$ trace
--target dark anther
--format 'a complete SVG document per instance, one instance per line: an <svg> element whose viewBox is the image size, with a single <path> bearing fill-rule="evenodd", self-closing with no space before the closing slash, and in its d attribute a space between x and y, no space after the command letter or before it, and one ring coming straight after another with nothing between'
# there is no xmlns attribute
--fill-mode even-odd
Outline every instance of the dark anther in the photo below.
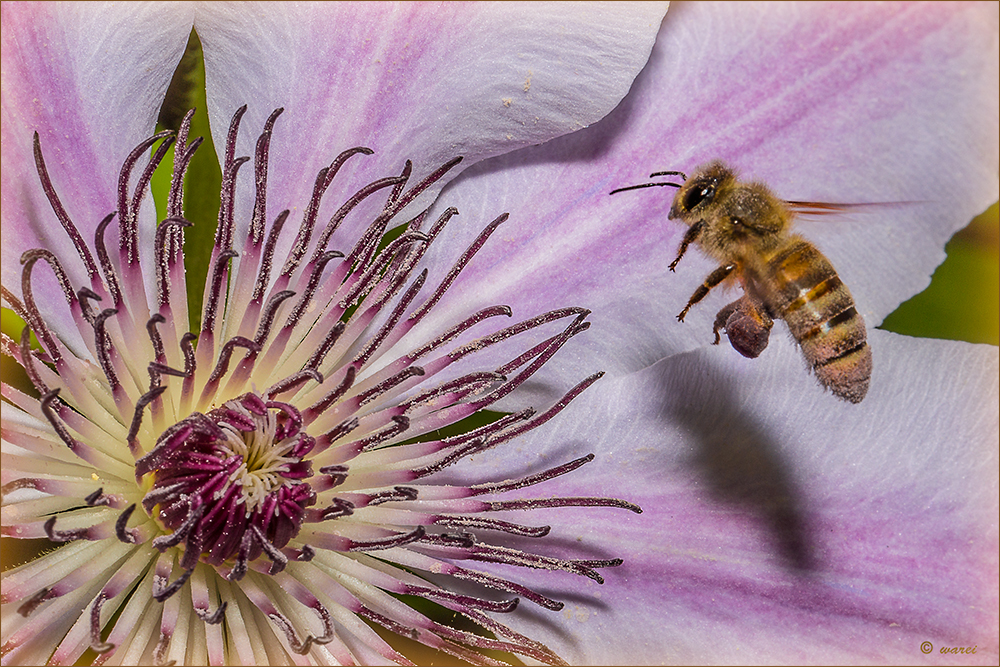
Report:
<svg viewBox="0 0 1000 667"><path fill-rule="evenodd" d="M51 517L43 525L44 530L48 539L54 542L67 542L86 538L89 529L82 528L65 531L55 531L54 526L56 521L56 517Z"/></svg>
<svg viewBox="0 0 1000 667"><path fill-rule="evenodd" d="M164 386L159 386L142 395L136 403L134 410L133 418L125 441L132 447L141 425L144 409L168 388Z"/></svg>
<svg viewBox="0 0 1000 667"><path fill-rule="evenodd" d="M17 610L20 615L24 617L28 617L32 613L44 602L57 596L57 594L49 587L45 587L33 595L20 605Z"/></svg>
<svg viewBox="0 0 1000 667"><path fill-rule="evenodd" d="M85 502L88 506L109 505L111 501L109 497L103 496L103 486L84 498Z"/></svg>
<svg viewBox="0 0 1000 667"><path fill-rule="evenodd" d="M138 540L138 531L134 529L130 530L127 529L127 524L132 514L135 510L137 505L133 503L124 510L121 513L116 521L115 530L117 538L122 542L128 544L135 544Z"/></svg>
<svg viewBox="0 0 1000 667"><path fill-rule="evenodd" d="M408 533L402 533L381 538L365 541L355 540L351 540L351 544L347 550L350 551L364 551L381 550L401 546L415 542L422 539L425 534L425 529L421 526L419 526Z"/></svg>
<svg viewBox="0 0 1000 667"><path fill-rule="evenodd" d="M268 540L264 534L258 526L252 524L251 528L257 540L272 563L269 574L274 575L284 570L288 562L288 558Z"/></svg>
<svg viewBox="0 0 1000 667"><path fill-rule="evenodd" d="M106 643L101 640L101 632L100 613L106 598L106 594L102 591L95 600L91 608L90 619L90 648L97 653L105 653L116 646L111 643Z"/></svg>
<svg viewBox="0 0 1000 667"><path fill-rule="evenodd" d="M208 380L208 385L218 381L228 370L233 350L237 346L251 350L253 352L260 352L260 344L241 336L235 336L227 341L223 346L219 354L219 360L216 366Z"/></svg>
<svg viewBox="0 0 1000 667"><path fill-rule="evenodd" d="M223 602L216 610L215 612L210 613L206 610L195 607L195 611L199 618L207 624L212 625L219 624L223 620L225 611L227 607L228 602Z"/></svg>
<svg viewBox="0 0 1000 667"><path fill-rule="evenodd" d="M190 577L193 571L193 568L184 571L174 582L164 586L166 579L154 575L152 589L152 596L158 602L164 601L180 590Z"/></svg>
<svg viewBox="0 0 1000 667"><path fill-rule="evenodd" d="M319 516L321 521L352 515L355 507L350 501L335 497L332 503L322 510L318 510Z"/></svg>
<svg viewBox="0 0 1000 667"><path fill-rule="evenodd" d="M66 212L57 195L49 177L42 154L39 135L37 131L33 134L33 151L36 168L40 179L43 190L57 218L72 241L77 251L84 263L88 274L92 279L97 276L97 269L96 264L83 237Z"/></svg>
<svg viewBox="0 0 1000 667"><path fill-rule="evenodd" d="M391 491L385 491L372 495L368 502L368 506L372 506L394 501L412 501L417 499L418 492L416 488L401 486L397 486Z"/></svg>
<svg viewBox="0 0 1000 667"><path fill-rule="evenodd" d="M164 552L167 548L175 546L187 537L189 533L197 524L201 519L204 509L200 496L192 496L190 512L182 524L171 534L158 537L152 541L152 545L161 552Z"/></svg>
<svg viewBox="0 0 1000 667"><path fill-rule="evenodd" d="M319 469L320 474L330 475L331 479L331 488L338 486L346 481L348 474L348 465L339 464L337 465L324 466Z"/></svg>
<svg viewBox="0 0 1000 667"><path fill-rule="evenodd" d="M324 378L319 372L312 368L306 368L269 387L264 393L267 396L272 398L283 393L290 391L305 383L307 380L312 379L321 385Z"/></svg>

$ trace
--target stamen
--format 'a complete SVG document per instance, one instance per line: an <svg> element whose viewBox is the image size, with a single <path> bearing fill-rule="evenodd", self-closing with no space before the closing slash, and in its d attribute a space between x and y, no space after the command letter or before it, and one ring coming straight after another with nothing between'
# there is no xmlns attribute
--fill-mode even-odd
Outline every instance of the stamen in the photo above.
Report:
<svg viewBox="0 0 1000 667"><path fill-rule="evenodd" d="M285 108L278 108L273 111L266 121L262 132L257 141L255 152L254 170L255 184L255 202L250 227L248 233L248 244L255 246L260 245L264 239L264 230L266 215L266 197L270 140L272 136L274 124Z"/></svg>
<svg viewBox="0 0 1000 667"><path fill-rule="evenodd" d="M303 413L306 423L310 423L317 416L322 413L335 402L340 399L353 384L356 376L357 370L352 364L346 369L344 378L339 386L329 392L315 404L311 406Z"/></svg>
<svg viewBox="0 0 1000 667"><path fill-rule="evenodd" d="M32 291L31 276L32 270L37 260L44 256L37 251L27 251L21 255L22 273L22 296L24 300L23 305L27 316L26 320L52 359L58 364L62 360L62 355L53 336L36 305Z"/></svg>
<svg viewBox="0 0 1000 667"><path fill-rule="evenodd" d="M169 217L183 217L183 196L184 190L183 185L186 173L193 155L203 141L203 137L197 137L188 145L188 137L195 110L191 109L185 115L179 127L176 140L174 144L175 152L172 181L168 196L167 213ZM181 242L178 237L177 242Z"/></svg>
<svg viewBox="0 0 1000 667"><path fill-rule="evenodd" d="M166 323L166 318L158 313L155 314L147 321L146 328L151 341L156 360L160 366L165 359L165 351L163 346L162 339L156 327L159 324Z"/></svg>
<svg viewBox="0 0 1000 667"><path fill-rule="evenodd" d="M268 573L272 576L284 570L289 559L269 541L257 525L252 525L250 528L264 552L273 563Z"/></svg>
<svg viewBox="0 0 1000 667"><path fill-rule="evenodd" d="M534 527L521 525L499 520L480 517L456 516L443 516L437 518L434 522L435 524L454 528L475 528L499 531L515 535L538 538L547 535L550 531L550 526L542 526Z"/></svg>
<svg viewBox="0 0 1000 667"><path fill-rule="evenodd" d="M412 501L417 499L418 493L417 489L411 487L397 486L391 491L384 491L370 496L366 506L373 506L382 504L387 502L402 501Z"/></svg>
<svg viewBox="0 0 1000 667"><path fill-rule="evenodd" d="M138 530L134 529L127 529L127 524L132 514L135 510L137 506L134 502L122 512L116 521L115 528L115 532L118 539L122 542L128 544L137 544L139 535Z"/></svg>
<svg viewBox="0 0 1000 667"><path fill-rule="evenodd" d="M260 349L260 345L256 342L240 336L235 336L227 341L223 346L219 353L219 360L215 368L209 378L202 396L205 397L210 391L214 391L214 386L224 374L228 371L234 347L241 347L258 353Z"/></svg>
<svg viewBox="0 0 1000 667"><path fill-rule="evenodd" d="M268 301L264 308L254 341L259 345L263 345L270 335L270 330L279 305L285 300L295 295L295 292L290 290L284 290L272 296Z"/></svg>
<svg viewBox="0 0 1000 667"><path fill-rule="evenodd" d="M168 583L168 579L154 574L152 585L152 597L158 602L163 602L172 596L183 587L190 577L193 571L193 569L187 569L172 583Z"/></svg>
<svg viewBox="0 0 1000 667"><path fill-rule="evenodd" d="M343 151L329 166L321 170L317 175L314 185L313 194L305 213L304 219L294 242L290 253L280 273L282 277L287 278L291 276L308 248L318 212L321 198L339 170L348 159L357 154L371 155L375 152L365 147L357 147Z"/></svg>
<svg viewBox="0 0 1000 667"><path fill-rule="evenodd" d="M442 589L432 589L420 586L407 585L404 593L426 598L454 602L466 608L478 609L495 613L509 613L515 610L519 605L519 598L513 598L509 600L493 601L460 594Z"/></svg>
<svg viewBox="0 0 1000 667"><path fill-rule="evenodd" d="M31 330L30 325L23 328L20 339L20 354L24 370L35 388L42 396L47 395L50 391L47 385L42 379L34 365L33 352L30 345L30 336ZM57 410L61 408L61 404L57 403L56 408Z"/></svg>
<svg viewBox="0 0 1000 667"><path fill-rule="evenodd" d="M117 401L122 390L111 358L111 351L113 347L107 333L105 325L106 320L118 313L118 309L106 309L94 318L95 343L99 364Z"/></svg>
<svg viewBox="0 0 1000 667"><path fill-rule="evenodd" d="M426 280L428 273L425 268L404 294L384 324L355 358L353 363L362 368L382 344L396 326L406 309L416 296Z"/></svg>
<svg viewBox="0 0 1000 667"><path fill-rule="evenodd" d="M222 285L228 266L229 260L240 255L236 252L228 248L219 254L214 264L211 280L203 316L202 329L203 336L214 331L219 301L222 295Z"/></svg>
<svg viewBox="0 0 1000 667"><path fill-rule="evenodd" d="M122 256L123 264L134 264L138 259L138 240L137 219L138 201L145 189L136 188L137 197L134 201L135 206L133 209L128 197L128 187L132 171L136 163L156 141L172 135L171 131L165 130L142 141L126 158L119 175L118 188L118 207L120 230L120 236L119 245ZM156 152L161 160L165 153ZM175 139L171 137L171 143Z"/></svg>
<svg viewBox="0 0 1000 667"><path fill-rule="evenodd" d="M115 217L116 212L112 212L105 217L97 227L95 233L95 246L101 266L108 292L114 305L120 306L124 303L118 278L116 271L110 259L104 240L104 234L107 228Z"/></svg>
<svg viewBox="0 0 1000 667"><path fill-rule="evenodd" d="M59 594L50 587L44 587L19 606L17 610L20 615L26 618L32 614L43 602L58 597Z"/></svg>
<svg viewBox="0 0 1000 667"><path fill-rule="evenodd" d="M323 383L323 377L318 371L307 367L283 380L267 389L264 394L270 397L274 397L281 394L286 393L300 386L311 378L319 384Z"/></svg>
<svg viewBox="0 0 1000 667"><path fill-rule="evenodd" d="M43 527L47 537L53 542L68 542L77 540L86 539L90 529L86 528L75 529L66 531L55 531L54 526L57 517L52 517L44 523Z"/></svg>
<svg viewBox="0 0 1000 667"><path fill-rule="evenodd" d="M380 395L386 393L404 382L408 379L415 376L422 376L426 373L422 367L416 366L411 366L404 369L395 375L381 382L357 396L358 405L363 405L373 400Z"/></svg>
<svg viewBox="0 0 1000 667"><path fill-rule="evenodd" d="M453 266L429 299L422 305L408 318L415 323L420 321L438 302L447 290L454 282L462 271L481 248L496 229L509 218L509 213L503 213L491 222L479 235Z"/></svg>
<svg viewBox="0 0 1000 667"><path fill-rule="evenodd" d="M140 450L140 446L136 440L136 437L141 426L144 409L166 391L167 387L163 386L159 386L143 394L136 403L132 421L126 438L126 442L133 453L133 455Z"/></svg>
<svg viewBox="0 0 1000 667"><path fill-rule="evenodd" d="M317 370L325 358L326 355L336 342L345 329L346 326L344 322L339 322L329 330L323 341L304 366L305 369L310 369Z"/></svg>
<svg viewBox="0 0 1000 667"><path fill-rule="evenodd" d="M311 261L315 261L317 257L326 246L334 233L348 213L367 197L381 189L391 186L402 185L406 182L406 177L387 177L375 181L365 186L347 200L330 219L317 241L317 249Z"/></svg>
<svg viewBox="0 0 1000 667"><path fill-rule="evenodd" d="M75 225L69 217L61 203L49 177L42 154L39 135L37 131L33 135L33 150L35 163L43 191L60 223L72 242L84 264L88 274L92 282L97 280L98 273L96 264L84 239Z"/></svg>
<svg viewBox="0 0 1000 667"><path fill-rule="evenodd" d="M322 474L329 475L331 478L331 488L338 486L346 481L348 472L348 466L340 464L321 467L318 471Z"/></svg>
<svg viewBox="0 0 1000 667"><path fill-rule="evenodd" d="M301 316L305 311L314 295L322 274L325 265L334 258L344 257L344 253L337 251L326 251L319 255L313 264L307 284L299 300L286 320L285 328L290 328L295 326Z"/></svg>
<svg viewBox="0 0 1000 667"><path fill-rule="evenodd" d="M95 600L91 608L90 619L90 648L97 653L104 653L114 648L114 644L103 642L101 638L100 612L106 599L104 592L102 591Z"/></svg>
<svg viewBox="0 0 1000 667"><path fill-rule="evenodd" d="M421 525L410 532L394 535L379 539L367 540L350 540L350 545L346 550L352 552L382 550L406 545L420 540L425 534L425 530Z"/></svg>
<svg viewBox="0 0 1000 667"><path fill-rule="evenodd" d="M216 625L222 622L228 603L224 601L214 612L210 613L205 610L195 607L195 612L202 621L210 625Z"/></svg>
<svg viewBox="0 0 1000 667"><path fill-rule="evenodd" d="M169 273L174 254L171 241L181 228L190 227L193 223L179 216L165 218L159 225L156 230L154 251L156 268L157 302L158 307L162 307L170 303L170 286Z"/></svg>
<svg viewBox="0 0 1000 667"><path fill-rule="evenodd" d="M103 495L103 486L92 493L85 497L84 501L89 506L109 506L112 500L108 497Z"/></svg>
<svg viewBox="0 0 1000 667"><path fill-rule="evenodd" d="M356 443L359 452L369 451L400 434L409 428L410 421L408 417L404 416L394 416L391 418L394 424L368 437L361 440Z"/></svg>
<svg viewBox="0 0 1000 667"><path fill-rule="evenodd" d="M290 214L290 210L283 210L276 218L269 233L260 262L258 277L251 298L251 302L259 302L263 297L264 292L267 287L270 276L276 243L285 222Z"/></svg>

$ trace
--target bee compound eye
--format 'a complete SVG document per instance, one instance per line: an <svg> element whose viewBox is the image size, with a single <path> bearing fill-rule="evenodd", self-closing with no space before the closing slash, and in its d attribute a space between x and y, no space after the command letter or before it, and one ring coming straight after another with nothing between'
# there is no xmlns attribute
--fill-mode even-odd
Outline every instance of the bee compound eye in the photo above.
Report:
<svg viewBox="0 0 1000 667"><path fill-rule="evenodd" d="M694 187L685 196L683 203L686 209L690 210L707 200L709 201L714 197L715 189L714 184L707 184L700 187Z"/></svg>

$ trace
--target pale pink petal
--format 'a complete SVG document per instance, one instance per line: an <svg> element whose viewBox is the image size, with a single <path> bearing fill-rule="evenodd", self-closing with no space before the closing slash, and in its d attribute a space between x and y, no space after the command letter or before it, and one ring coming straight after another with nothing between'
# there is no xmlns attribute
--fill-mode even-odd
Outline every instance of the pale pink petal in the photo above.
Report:
<svg viewBox="0 0 1000 667"><path fill-rule="evenodd" d="M500 4L266 3L253 5L218 3L201 5L195 22L205 53L209 111L216 145L222 148L229 120L236 108L249 104L236 155L253 155L254 141L274 108L286 109L276 122L272 144L269 181L268 218L289 207L296 225L310 198L316 173L344 149L367 145L376 155L354 157L331 186L343 196L326 198L319 219L327 220L345 198L374 179L398 174L408 158L414 163L412 184L454 157L463 156L463 163L412 206L413 215L428 204L442 183L478 160L543 141L591 125L618 104L647 59L665 7L662 3L570 6L562 3L516 5ZM338 238L352 239L372 219L361 212L378 213L385 196L346 219L330 247L337 248ZM246 225L254 198L250 166L241 173L242 196L237 206L237 225Z"/></svg>
<svg viewBox="0 0 1000 667"><path fill-rule="evenodd" d="M587 581L559 615L539 610L510 619L517 629L549 643L573 664L754 663L868 663L995 664L997 659L998 359L996 348L953 342L913 339L878 331L872 333L880 371L862 405L846 405L817 386L790 340L774 340L769 355L751 361L715 347L678 355L626 378L600 380L545 428L524 439L517 450L484 455L478 462L498 480L595 452L595 461L547 486L546 495L613 495L641 505L641 516L599 507L582 514L555 510L532 514L531 522L554 525L548 539L562 539L579 558L578 544L587 544L592 558L623 557L623 566L604 570L604 586ZM544 591L565 590L568 575L545 573L530 584ZM941 655L940 647L978 646L977 654ZM934 645L930 655L920 651L924 640Z"/></svg>
<svg viewBox="0 0 1000 667"><path fill-rule="evenodd" d="M193 8L186 3L124 4L84 3L8 3L2 8L2 117L0 133L2 144L2 283L16 295L21 296L20 254L35 247L51 249L59 258L75 286L90 286L84 263L58 221L42 189L33 156L33 133L38 132L43 156L54 187L68 215L86 244L93 246L95 229L103 217L117 209L116 190L121 164L138 142L151 134L170 78L184 49L193 19ZM36 291L56 298L38 299L51 325L60 331L72 329L68 312L48 268L36 271ZM141 210L144 226L144 248L152 245L153 212L151 202ZM118 238L116 225L107 232L108 248L116 249Z"/></svg>
<svg viewBox="0 0 1000 667"><path fill-rule="evenodd" d="M871 328L902 301L925 287L950 235L998 198L998 30L996 5L889 5L698 3L673 8L663 23L652 57L623 104L593 128L478 165L446 189L434 209L455 205L462 212L431 250L431 276L450 265L452 248L462 248L500 211L512 214L446 296L439 314L444 319L494 302L510 304L517 318L531 316L557 303L592 308L592 332L573 341L577 362L553 383L556 387L600 368L612 373L633 371L669 354L711 343L715 312L736 296L720 288L692 310L682 325L674 319L714 265L692 249L672 274L666 268L676 255L684 225L666 219L675 190L665 187L608 195L612 189L646 181L653 170L686 170L717 157L727 160L748 176L766 180L783 199L876 204L821 218L801 220L797 229L830 257Z"/></svg>

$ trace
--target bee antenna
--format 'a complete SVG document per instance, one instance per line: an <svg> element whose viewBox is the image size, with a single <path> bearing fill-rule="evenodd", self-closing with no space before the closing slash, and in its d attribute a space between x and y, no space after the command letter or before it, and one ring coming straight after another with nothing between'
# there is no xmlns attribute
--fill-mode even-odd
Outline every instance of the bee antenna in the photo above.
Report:
<svg viewBox="0 0 1000 667"><path fill-rule="evenodd" d="M687 177L685 173L680 171L661 171L650 174L650 179L659 176L680 176L683 181L687 181Z"/></svg>
<svg viewBox="0 0 1000 667"><path fill-rule="evenodd" d="M615 194L620 192L658 186L668 186L676 188L682 187L681 184L670 182L649 182L651 183L646 183L619 188L612 190L609 194Z"/></svg>

